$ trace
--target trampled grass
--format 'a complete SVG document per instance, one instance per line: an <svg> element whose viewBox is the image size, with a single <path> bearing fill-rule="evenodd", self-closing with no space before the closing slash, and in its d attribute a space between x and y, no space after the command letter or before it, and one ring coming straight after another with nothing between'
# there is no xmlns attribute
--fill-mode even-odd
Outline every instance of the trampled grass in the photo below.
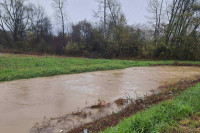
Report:
<svg viewBox="0 0 200 133"><path fill-rule="evenodd" d="M132 116L121 121L117 126L108 128L108 129L102 132L103 133L152 133L167 132L171 133L172 131L172 127L175 127L179 125L178 121L194 114L198 113L200 110L200 83L184 91L181 95L177 97L173 100L169 100L161 103L158 105L150 107L146 110L138 113Z"/></svg>
<svg viewBox="0 0 200 133"><path fill-rule="evenodd" d="M139 61L117 60L97 59L93 59L71 58L63 58L46 56L42 57L31 56L11 55L1 55L0 58L0 81L9 81L19 79L23 79L50 76L64 74L69 74L87 72L95 71L110 70L127 68L137 66L149 66L153 64L172 64L175 62L173 61ZM200 62L184 62L187 63L196 64L200 64Z"/></svg>

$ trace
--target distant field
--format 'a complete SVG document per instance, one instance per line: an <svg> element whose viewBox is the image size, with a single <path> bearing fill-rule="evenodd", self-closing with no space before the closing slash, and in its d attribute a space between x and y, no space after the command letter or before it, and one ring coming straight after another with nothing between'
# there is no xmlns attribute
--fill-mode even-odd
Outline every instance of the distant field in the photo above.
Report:
<svg viewBox="0 0 200 133"><path fill-rule="evenodd" d="M39 57L35 56L23 55L1 55L0 58L0 81L8 81L20 79L25 79L30 78L41 77L57 75L64 74L69 74L87 72L95 71L110 70L127 68L137 66L149 66L155 64L172 64L175 62L173 61L138 61L118 60L96 59L88 59L74 58L70 58L46 56ZM200 64L200 62L184 62L182 63Z"/></svg>

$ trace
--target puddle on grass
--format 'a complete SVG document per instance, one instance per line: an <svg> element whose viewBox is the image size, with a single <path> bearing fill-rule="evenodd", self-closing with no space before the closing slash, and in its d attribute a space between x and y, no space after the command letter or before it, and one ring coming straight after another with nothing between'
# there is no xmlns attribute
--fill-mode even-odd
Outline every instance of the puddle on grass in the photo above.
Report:
<svg viewBox="0 0 200 133"><path fill-rule="evenodd" d="M5 133L25 133L29 132L32 126L37 122L41 121L44 117L44 116L48 118L53 117L58 117L82 108L95 104L100 99L110 103L113 101L126 95L128 95L135 99L136 96L140 97L151 92L151 90L156 90L158 87L167 83L175 83L183 79L195 80L200 74L200 67L191 67L169 66L160 66L156 67L137 67L120 70L107 71L84 73L79 74L65 75L49 77L20 80L8 82L4 82L0 83L0 132Z"/></svg>

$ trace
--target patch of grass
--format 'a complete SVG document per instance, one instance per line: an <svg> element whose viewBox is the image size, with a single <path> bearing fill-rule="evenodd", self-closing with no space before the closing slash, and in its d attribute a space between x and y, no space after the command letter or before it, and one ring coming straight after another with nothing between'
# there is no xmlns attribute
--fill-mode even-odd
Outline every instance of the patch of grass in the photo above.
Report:
<svg viewBox="0 0 200 133"><path fill-rule="evenodd" d="M54 76L52 75L69 74L87 72L97 71L108 70L122 69L137 66L148 66L158 64L174 64L175 61L139 61L117 60L95 59L68 58L63 58L46 56L40 57L24 55L3 55L1 56L0 57L0 81L9 81L19 79L23 79L39 77ZM200 62L194 62L187 61L181 63L200 64Z"/></svg>
<svg viewBox="0 0 200 133"><path fill-rule="evenodd" d="M108 129L102 132L103 133L149 133L168 132L172 132L172 130L168 130L172 125L175 126L179 125L178 121L179 121L200 111L200 83L186 90L179 96L172 100L169 100L161 103L155 106L150 107L146 110L138 113L132 116L121 121L117 126L108 128ZM182 123L192 123L192 121L185 121ZM195 124L191 124L196 126L196 122Z"/></svg>

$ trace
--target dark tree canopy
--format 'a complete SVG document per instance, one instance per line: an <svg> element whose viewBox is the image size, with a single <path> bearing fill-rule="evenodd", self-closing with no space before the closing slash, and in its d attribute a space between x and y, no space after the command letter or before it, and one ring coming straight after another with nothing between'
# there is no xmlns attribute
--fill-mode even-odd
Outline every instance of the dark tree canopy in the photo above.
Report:
<svg viewBox="0 0 200 133"><path fill-rule="evenodd" d="M140 58L163 59L200 60L200 4L199 0L148 0L148 15L149 23L142 25L128 25L119 0L99 0L97 3L99 7L95 14L99 21L97 23L93 23L86 20L71 24L67 24L66 0L52 0L52 6L55 11L56 19L59 23L58 27L52 24L42 5L36 6L25 0L0 0L0 51L10 50L12 52L32 52L64 54L70 56L83 56L93 58Z"/></svg>

